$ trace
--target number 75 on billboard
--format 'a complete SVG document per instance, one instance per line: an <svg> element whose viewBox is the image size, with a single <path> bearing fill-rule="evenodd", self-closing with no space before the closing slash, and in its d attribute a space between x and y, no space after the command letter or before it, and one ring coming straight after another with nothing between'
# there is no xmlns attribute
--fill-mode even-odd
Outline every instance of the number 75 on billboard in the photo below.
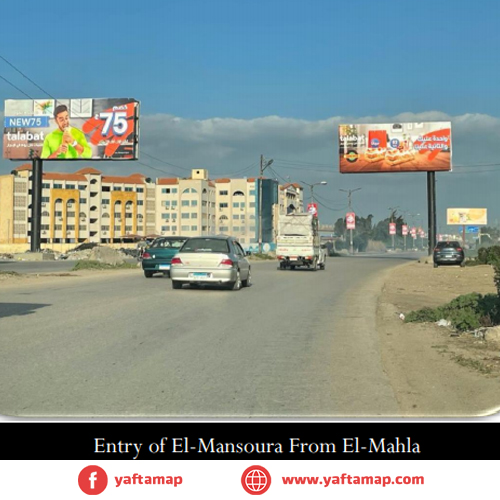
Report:
<svg viewBox="0 0 500 500"><path fill-rule="evenodd" d="M102 160L138 160L139 118L139 102L131 98L108 98L104 99L52 99L30 100L5 100L5 110L3 144L3 157L12 160L30 160L38 158L46 160L79 160L83 159Z"/></svg>

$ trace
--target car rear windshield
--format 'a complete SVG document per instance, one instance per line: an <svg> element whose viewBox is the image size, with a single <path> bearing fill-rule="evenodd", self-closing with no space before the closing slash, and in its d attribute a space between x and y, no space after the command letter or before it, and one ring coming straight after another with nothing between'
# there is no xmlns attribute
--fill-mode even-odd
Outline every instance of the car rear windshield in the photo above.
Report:
<svg viewBox="0 0 500 500"><path fill-rule="evenodd" d="M173 239L159 238L155 240L154 240L152 244L151 243L151 248L171 248L176 249L180 248L185 241L185 239Z"/></svg>
<svg viewBox="0 0 500 500"><path fill-rule="evenodd" d="M460 246L459 242L453 241L450 241L446 242L438 242L437 244L437 248L459 248Z"/></svg>
<svg viewBox="0 0 500 500"><path fill-rule="evenodd" d="M186 242L180 251L183 252L196 252L219 253L229 253L229 248L227 240L222 239L204 238L193 238L186 241Z"/></svg>

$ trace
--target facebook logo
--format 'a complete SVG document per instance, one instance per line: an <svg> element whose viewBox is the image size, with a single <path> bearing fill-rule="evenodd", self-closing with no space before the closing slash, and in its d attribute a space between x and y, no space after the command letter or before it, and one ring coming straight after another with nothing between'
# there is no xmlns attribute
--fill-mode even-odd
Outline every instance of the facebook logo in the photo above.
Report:
<svg viewBox="0 0 500 500"><path fill-rule="evenodd" d="M103 492L107 488L108 478L106 472L100 467L95 465L91 465L84 468L79 474L78 479L78 483L81 490L88 495L97 495Z"/></svg>

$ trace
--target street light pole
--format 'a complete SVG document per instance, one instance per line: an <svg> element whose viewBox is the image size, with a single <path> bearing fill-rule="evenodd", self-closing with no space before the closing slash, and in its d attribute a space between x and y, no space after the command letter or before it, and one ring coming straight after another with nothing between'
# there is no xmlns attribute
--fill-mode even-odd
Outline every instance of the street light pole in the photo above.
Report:
<svg viewBox="0 0 500 500"><path fill-rule="evenodd" d="M259 188L259 253L262 253L263 249L262 244L262 234L263 236L262 227L262 188L263 174L264 170L268 167L273 163L273 159L265 160L263 155L261 153L260 160L260 165Z"/></svg>
<svg viewBox="0 0 500 500"><path fill-rule="evenodd" d="M390 222L393 223L393 217L396 210L399 206L395 207L391 207L387 208L391 211L390 218ZM395 249L395 234L392 234L392 244L393 252Z"/></svg>
<svg viewBox="0 0 500 500"><path fill-rule="evenodd" d="M353 211L352 210L351 205L352 207L351 200L353 191L354 192L363 189L361 188L357 188L353 190L349 190L339 189L339 191L340 191L348 193L348 202L349 212ZM352 228L348 231L350 231L350 246L349 251L351 255L354 254L353 241L353 230Z"/></svg>

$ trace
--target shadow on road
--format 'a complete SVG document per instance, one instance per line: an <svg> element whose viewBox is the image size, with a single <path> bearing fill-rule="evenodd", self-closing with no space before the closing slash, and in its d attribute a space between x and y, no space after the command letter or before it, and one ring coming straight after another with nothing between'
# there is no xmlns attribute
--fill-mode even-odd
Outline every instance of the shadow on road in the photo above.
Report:
<svg viewBox="0 0 500 500"><path fill-rule="evenodd" d="M50 304L43 304L21 303L0 303L0 318L4 318L10 316L20 316L24 315L33 314L38 309L52 305Z"/></svg>

